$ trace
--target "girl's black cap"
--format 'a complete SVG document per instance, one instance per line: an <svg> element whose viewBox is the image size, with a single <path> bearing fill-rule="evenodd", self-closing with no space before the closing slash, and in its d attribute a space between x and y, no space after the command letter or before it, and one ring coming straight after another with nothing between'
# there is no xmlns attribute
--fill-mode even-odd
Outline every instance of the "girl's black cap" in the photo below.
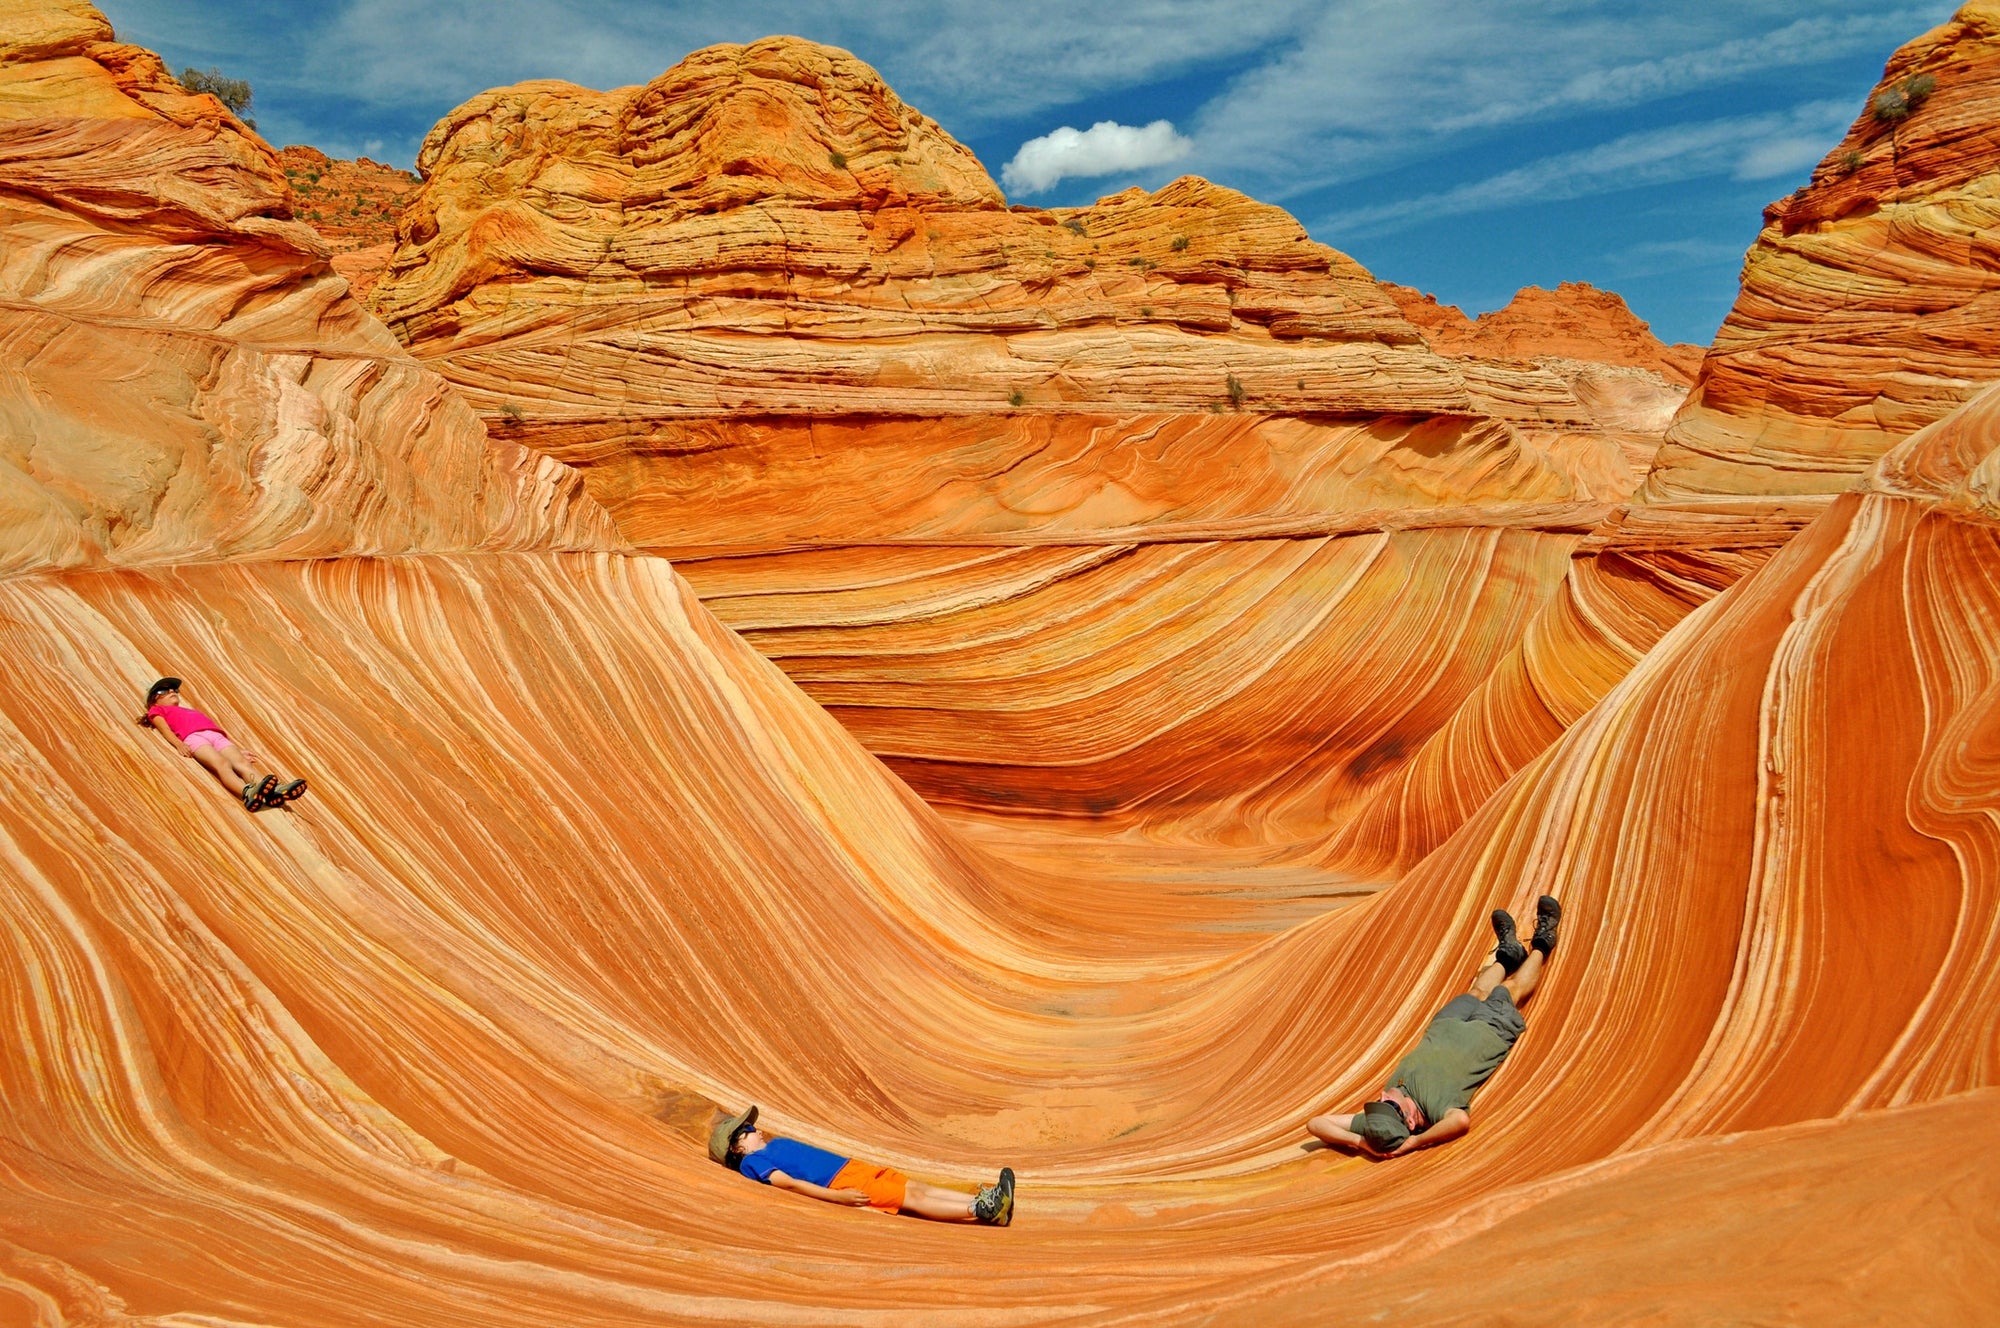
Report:
<svg viewBox="0 0 2000 1328"><path fill-rule="evenodd" d="M147 703L148 707L152 706L160 694L169 691L178 691L181 685L181 679L174 677L163 677L154 683L147 693Z"/></svg>

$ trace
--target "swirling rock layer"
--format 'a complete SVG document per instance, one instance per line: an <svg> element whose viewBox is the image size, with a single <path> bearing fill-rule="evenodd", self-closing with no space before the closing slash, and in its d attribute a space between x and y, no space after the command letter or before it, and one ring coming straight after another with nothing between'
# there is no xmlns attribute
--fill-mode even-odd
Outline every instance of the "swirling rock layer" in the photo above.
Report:
<svg viewBox="0 0 2000 1328"><path fill-rule="evenodd" d="M1955 409L2000 375L2000 346L1991 339L1992 264L1983 256L2000 238L1990 200L2000 175L1990 126L2000 8L1972 2L1948 24L1898 50L1843 143L1827 156L1806 188L1767 209L1765 228L1746 260L1741 294L1639 490L1581 544L1564 594L1546 608L1517 655L1365 814L1341 828L1331 859L1366 872L1409 867L1536 751L1566 715L1595 699L1685 612L1759 565L1889 448Z"/></svg>
<svg viewBox="0 0 2000 1328"><path fill-rule="evenodd" d="M1945 25L1898 50L1852 128L1800 191L1766 209L1766 225L1746 259L1740 296L1718 335L1691 401L1674 424L1659 460L1618 534L1626 544L1779 544L1898 441L1951 412L2000 376L2000 281L1990 257L2000 238L2000 144L1991 132L2000 85L2000 5L1974 0ZM1912 104L1902 91L1913 79L1924 93Z"/></svg>
<svg viewBox="0 0 2000 1328"><path fill-rule="evenodd" d="M1992 1083L2000 614L1992 408L1930 439L1650 652L1613 692L1394 891L1255 945L1214 905L1110 889L1079 910L1071 882L997 870L976 856L823 714L709 617L657 559L616 555L442 555L20 578L4 587L7 899L5 1154L9 1283L46 1300L106 1287L137 1315L196 1309L250 1323L419 1323L446 1312L556 1324L652 1317L862 1322L960 1306L968 1281L1000 1322L1128 1308L1159 1319L1310 1287L1338 1304L1328 1267L1416 1231L1435 1246L1477 1231L1466 1206L1561 1224L1567 1189L1522 1183L1682 1140L1658 1183L1670 1199L1686 1169L1800 1236L1758 1274L1827 1311L1812 1232L1841 1230L1901 1188L1851 1187L1804 1213L1744 1180L1710 1136L1931 1101ZM1482 913L1550 889L1569 901L1569 931L1515 1058L1480 1100L1480 1129L1454 1147L1388 1168L1297 1152L1302 1113L1363 1094L1479 956ZM1023 1218L1005 1235L925 1227L783 1200L708 1165L696 1140L711 1101L767 1099L781 1125L945 1179L1012 1160L1024 1174ZM163 746L133 741L129 696L166 659L204 680L227 717L319 782L298 812L247 820ZM1877 1135L1836 1127L1816 1155L1867 1157ZM1895 863L1894 941L1863 925Z"/></svg>
<svg viewBox="0 0 2000 1328"><path fill-rule="evenodd" d="M1557 583L1568 547L1636 487L1681 392L1631 366L1445 357L1432 352L1368 274L1277 210L1193 178L1063 211L1008 208L976 160L844 51L778 39L699 52L645 87L602 93L543 82L483 94L441 121L422 151L426 183L402 219L398 253L372 302L402 339L477 404L493 431L577 468L629 540L675 558L698 591L927 796L969 812L1036 810L1292 851L1318 842L1349 803L1415 751L1481 681Z"/></svg>
<svg viewBox="0 0 2000 1328"><path fill-rule="evenodd" d="M1253 947L1216 906L1111 889L1078 910L1071 882L998 870L978 857L648 557L516 554L293 563L17 579L5 587L7 896L6 1206L11 1279L31 1288L108 1287L138 1313L197 1305L246 1322L415 1323L452 1303L525 1322L609 1322L633 1314L762 1322L943 1312L972 1280L998 1320L1242 1303L1414 1230L1450 1242L1469 1203L1525 1214L1563 1194L1521 1182L1681 1140L1677 1175L1714 1135L1929 1101L1991 1083L2000 669L1999 405L1918 441L1871 492L1846 498L1768 566L1696 614L1396 890ZM1550 889L1569 901L1569 930L1523 1041L1463 1143L1390 1168L1297 1152L1301 1114L1363 1093L1478 957L1483 911ZM1025 1177L1023 1219L1002 1238L789 1203L711 1167L696 1141L710 1101L770 1100L782 1125L943 1178L1013 1160ZM207 683L227 716L319 782L297 813L247 820L161 745L133 742L128 698L164 659ZM1806 1233L1849 1225L1876 1190L1808 1211L1766 1212ZM1894 944L1861 925L1895 862ZM1798 1291L1820 1264L1777 1259L1760 1274Z"/></svg>
<svg viewBox="0 0 2000 1328"><path fill-rule="evenodd" d="M264 151L207 105L119 81L145 64L82 6L8 4L0 143L58 148L5 178L3 254L42 253L54 282L19 281L18 326L57 326L158 392L163 362L215 346L200 411L126 409L124 437L97 421L103 376L48 370L11 407L38 428L25 469L53 516L10 524L0 609L0 1314L8 1323L191 1325L1318 1321L1385 1309L1406 1323L1464 1321L1472 1277L1534 1277L1538 1318L1848 1316L1879 1303L1930 1321L1976 1323L1993 1300L1995 930L2000 928L2000 395L1987 395L1901 443L1780 551L1718 593L1720 554L1564 571L1598 472L1625 452L1600 429L1523 423L1532 379L1426 368L1514 408L1306 419L1101 412L1083 443L1051 422L931 415L891 431L867 499L869 432L761 411L660 431L662 452L711 456L714 501L684 518L622 444L586 472L635 542L705 540L709 594L834 689L857 728L910 677L990 724L1042 704L1041 734L1171 825L1180 869L1101 870L1124 846L944 817L703 603L665 560L625 545L559 462L485 439L455 390L396 352L295 237ZM1548 891L1567 903L1565 933L1513 1057L1481 1095L1468 1139L1385 1166L1299 1148L1305 1115L1362 1099L1485 954L1485 913ZM701 1146L715 1107L757 1099L777 1128L946 1181L1019 1169L1022 1206L1010 1231L938 1226L795 1200L721 1171ZM171 669L240 736L314 781L308 799L253 818L131 718L139 688ZM1373 896L1336 910L1336 873L1270 853L1412 854L1380 821L1350 845L1326 838L1391 787L1434 848ZM151 503L128 482L132 457L214 455L190 419L241 421L254 482ZM732 455L786 478L783 500L866 528L868 566L817 530L792 548L729 478ZM1450 805L1478 708L1515 746L1493 796ZM684 189L812 190L810 153L741 160L746 184L661 172ZM1150 761L1102 741L1109 719L1139 713L1134 677L1175 698L1188 723L1137 729ZM945 764L970 803L1038 792L977 750ZM423 446L357 383L434 402ZM871 124L920 164L945 151L913 117ZM277 359L267 323L311 401L228 367ZM308 455L311 502L288 508L263 478ZM813 449L837 443L854 472L811 487ZM926 750L972 741L969 718L935 726ZM935 189L979 194L938 155Z"/></svg>
<svg viewBox="0 0 2000 1328"><path fill-rule="evenodd" d="M578 547L618 541L572 474L512 444L491 444L476 416L348 297L309 227L290 219L291 197L275 156L211 97L187 95L149 52L112 42L110 26L87 5L10 5L0 98L0 515L0 571L429 548Z"/></svg>

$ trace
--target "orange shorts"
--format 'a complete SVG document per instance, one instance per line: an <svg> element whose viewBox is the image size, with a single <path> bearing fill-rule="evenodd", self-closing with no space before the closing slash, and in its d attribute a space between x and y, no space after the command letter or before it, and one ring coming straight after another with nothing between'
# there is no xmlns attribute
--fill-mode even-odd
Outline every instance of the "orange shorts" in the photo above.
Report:
<svg viewBox="0 0 2000 1328"><path fill-rule="evenodd" d="M829 1183L830 1190L857 1189L868 1193L870 1207L893 1213L900 1211L905 1198L908 1180L902 1172L856 1159L848 1161Z"/></svg>

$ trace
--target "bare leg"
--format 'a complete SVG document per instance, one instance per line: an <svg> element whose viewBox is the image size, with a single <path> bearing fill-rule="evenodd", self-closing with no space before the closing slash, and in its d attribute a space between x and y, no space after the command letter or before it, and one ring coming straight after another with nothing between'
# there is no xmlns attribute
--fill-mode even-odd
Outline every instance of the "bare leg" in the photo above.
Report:
<svg viewBox="0 0 2000 1328"><path fill-rule="evenodd" d="M258 776L253 765L235 748L219 749L212 747L202 747L195 750L194 759L210 772L229 791L240 796L243 785Z"/></svg>
<svg viewBox="0 0 2000 1328"><path fill-rule="evenodd" d="M976 1220L973 1210L973 1196L962 1192L912 1180L907 1185L901 1212L937 1221L968 1222Z"/></svg>
<svg viewBox="0 0 2000 1328"><path fill-rule="evenodd" d="M1469 990L1478 1000L1485 1001L1495 988L1503 983L1507 986L1514 1003L1517 1007L1530 996L1537 986L1544 962L1544 956L1540 950L1530 950L1528 957L1510 978L1499 963L1489 963L1476 976Z"/></svg>
<svg viewBox="0 0 2000 1328"><path fill-rule="evenodd" d="M1528 999L1537 986L1544 962L1544 954L1538 950L1531 950L1528 957L1506 984L1517 1007Z"/></svg>

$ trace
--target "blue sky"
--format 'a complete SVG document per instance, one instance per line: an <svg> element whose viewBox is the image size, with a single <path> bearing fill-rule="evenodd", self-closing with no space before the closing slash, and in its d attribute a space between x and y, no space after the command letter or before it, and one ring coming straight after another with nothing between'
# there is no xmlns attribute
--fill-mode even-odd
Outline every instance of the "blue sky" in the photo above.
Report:
<svg viewBox="0 0 2000 1328"><path fill-rule="evenodd" d="M1953 0L1155 0L931 0L319 0L99 0L123 39L158 49L173 68L214 66L255 86L254 115L268 139L410 165L425 132L449 108L484 88L548 76L602 88L645 82L701 46L786 32L845 47L877 67L897 91L974 150L1014 201L1061 207L1192 171L1289 209L1321 240L1354 255L1378 276L1422 288L1475 314L1502 305L1519 286L1580 279L1620 292L1665 340L1707 343L1734 297L1741 256L1757 232L1762 205L1798 186L1853 119L1893 48L1950 17Z"/></svg>

